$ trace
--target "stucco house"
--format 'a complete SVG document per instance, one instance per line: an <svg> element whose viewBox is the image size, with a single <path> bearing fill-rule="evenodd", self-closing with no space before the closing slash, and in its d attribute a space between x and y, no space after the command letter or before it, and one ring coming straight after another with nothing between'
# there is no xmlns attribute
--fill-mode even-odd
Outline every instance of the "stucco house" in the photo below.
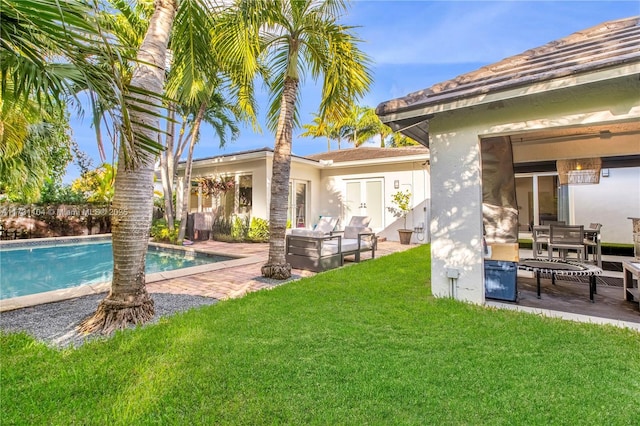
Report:
<svg viewBox="0 0 640 426"><path fill-rule="evenodd" d="M378 235L393 241L398 241L397 229L405 227L403 221L392 214L388 209L392 195L396 192L408 190L412 195L412 211L407 218L407 227L415 230L411 242L420 243L429 241L425 225L429 220L430 191L429 178L429 150L421 146L399 148L386 148L364 147L345 149L306 156L292 156L291 165L288 217L292 227L312 228L321 216L339 217L339 227L345 226L352 216L366 215L372 217L371 226ZM189 208L191 212L211 211L224 216L238 215L269 219L270 181L272 173L273 153L271 148L259 149L194 160L192 171L192 186ZM234 182L232 189L217 197L203 197L194 182L201 177ZM178 188L182 194L184 170L184 163L178 166Z"/></svg>
<svg viewBox="0 0 640 426"><path fill-rule="evenodd" d="M633 17L604 23L400 98L381 103L376 111L383 122L429 148L431 157L431 235L432 289L435 296L451 296L475 303L484 303L483 231L491 242L510 241L546 218L561 219L573 224L603 223L602 241L631 243L632 227L628 217L640 217L640 17ZM456 276L455 293L450 282Z"/></svg>

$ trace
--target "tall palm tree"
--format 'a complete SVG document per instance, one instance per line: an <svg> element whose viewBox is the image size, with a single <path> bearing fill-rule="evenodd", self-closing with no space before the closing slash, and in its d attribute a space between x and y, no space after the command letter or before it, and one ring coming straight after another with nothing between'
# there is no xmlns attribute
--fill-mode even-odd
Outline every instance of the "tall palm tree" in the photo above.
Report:
<svg viewBox="0 0 640 426"><path fill-rule="evenodd" d="M181 241L185 238L188 210L188 202L189 198L192 166L194 148L199 138L199 133L201 125L203 121L212 126L220 141L220 147L226 143L227 129L234 140L240 131L237 126L230 117L230 113L237 117L237 112L233 106L226 101L219 93L214 91L210 88L211 94L209 98L202 101L196 112L191 110L190 129L187 136L184 140L184 144L179 144L178 148L188 147L187 157L185 161L185 172L180 221L180 227L177 241ZM175 161L172 163L177 165Z"/></svg>
<svg viewBox="0 0 640 426"><path fill-rule="evenodd" d="M127 110L131 117L131 123L144 138L133 138L129 145L123 136L120 143L112 209L112 237L114 266L111 290L106 298L101 301L95 313L83 321L79 328L84 333L100 331L108 333L131 324L141 324L154 317L154 304L145 287L145 262L153 205L153 175L156 155L142 148L150 141L158 141L160 103L157 98L140 95L133 99ZM146 33L137 54L137 63L131 79L131 86L140 88L150 93L162 93L164 88L166 56L169 37L177 9L176 0L160 0L155 2L155 8Z"/></svg>
<svg viewBox="0 0 640 426"><path fill-rule="evenodd" d="M132 75L130 86L137 89L137 97L132 97L124 112L128 114L134 138L121 138L113 203L112 230L114 269L110 294L99 304L96 312L81 324L80 330L84 332L100 331L104 333L133 324L142 323L153 317L154 308L145 286L145 262L153 205L153 180L154 164L159 152L152 150L160 139L159 122L161 104L156 94L164 93L169 40L171 36L172 52L171 73L175 73L175 78L170 78L166 89L176 102L186 105L205 105L211 93L202 89L211 83L210 75L216 75L219 65L212 60L211 38L215 23L213 17L217 10L209 0L156 0L145 34L138 50L136 65ZM246 68L229 71L231 92L243 94L238 106L249 118L254 116L252 86L246 87L242 85L252 80L244 75Z"/></svg>
<svg viewBox="0 0 640 426"><path fill-rule="evenodd" d="M321 99L319 114L323 119L334 120L346 113L353 100L367 91L371 81L368 58L357 46L359 41L352 32L353 28L340 24L338 20L347 7L344 0L238 0L230 11L229 22L235 22L235 31L227 33L226 40L249 40L244 46L250 46L259 37L261 52L271 74L270 84L271 102L267 117L269 128L275 132L275 141L271 185L270 212L270 240L268 261L262 268L263 276L281 279L289 278L291 267L285 261L285 234L287 218L287 201L289 193L290 164L293 129L298 123L297 114L301 79L307 72L314 80L323 79ZM236 51L238 58L243 57L243 52Z"/></svg>

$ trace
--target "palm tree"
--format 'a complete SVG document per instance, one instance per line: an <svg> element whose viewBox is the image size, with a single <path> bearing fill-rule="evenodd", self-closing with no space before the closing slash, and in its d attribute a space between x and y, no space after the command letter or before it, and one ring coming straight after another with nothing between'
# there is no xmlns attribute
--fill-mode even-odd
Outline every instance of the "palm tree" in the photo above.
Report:
<svg viewBox="0 0 640 426"><path fill-rule="evenodd" d="M195 114L191 111L192 116L190 130L187 137L184 140L184 144L179 144L178 148L188 145L188 149L185 167L185 172L180 221L180 227L177 241L181 241L185 238L188 210L188 205L189 195L191 188L191 175L194 147L198 140L200 127L203 121L211 125L218 137L220 142L220 146L224 145L226 141L227 128L230 132L233 139L237 137L239 130L237 126L229 116L229 112L233 113L237 118L237 112L234 107L230 104L217 92L211 91L210 98L203 101ZM177 165L175 161L172 163Z"/></svg>
<svg viewBox="0 0 640 426"><path fill-rule="evenodd" d="M327 152L331 151L331 131L330 124L325 122L318 114L314 114L313 124L305 124L302 126L306 131L300 134L301 137L310 137L315 138L322 137L326 137L327 143Z"/></svg>
<svg viewBox="0 0 640 426"><path fill-rule="evenodd" d="M368 68L369 59L357 46L358 40L351 32L352 28L338 23L338 18L347 9L343 0L237 0L227 20L235 23L235 31L227 33L226 40L248 40L245 46L249 47L258 41L272 77L269 82L271 101L267 117L269 128L275 132L275 140L271 187L270 212L270 240L268 261L262 268L263 276L281 279L289 278L291 267L285 261L285 234L287 218L287 201L289 193L290 164L293 129L297 124L297 111L301 78L307 73L315 80L323 78L319 116L330 121L346 113L354 98L361 96L368 90L371 80ZM237 50L238 60L249 55Z"/></svg>
<svg viewBox="0 0 640 426"><path fill-rule="evenodd" d="M154 304L145 287L145 263L153 204L153 175L156 155L147 149L149 141L158 141L160 106L158 98L140 94L137 98L132 98L127 110L131 117L131 123L141 137L133 137L129 144L123 136L120 143L112 207L112 236L114 267L111 290L106 298L101 301L95 313L80 324L79 330L86 333L100 331L108 333L131 324L141 324L154 317ZM137 54L137 62L131 80L131 86L140 88L149 93L162 93L164 88L166 56L170 32L177 10L176 2L172 0L161 0L156 2L148 28Z"/></svg>
<svg viewBox="0 0 640 426"><path fill-rule="evenodd" d="M379 123L381 123L373 108L357 106L353 104L348 113L339 123L342 135L357 148L379 133Z"/></svg>
<svg viewBox="0 0 640 426"><path fill-rule="evenodd" d="M176 76L168 79L167 92L177 104L191 106L197 105L207 113L211 94L205 87L211 84L220 68L212 58L211 39L215 25L213 18L215 10L209 0L156 0L145 34L138 50L136 65L129 85L137 89L137 97L132 97L124 112L129 114L133 138L121 138L113 204L112 230L114 270L110 294L99 304L95 314L81 323L80 330L84 332L100 331L104 333L133 324L142 323L153 317L154 308L145 286L145 262L153 205L153 178L154 164L159 152L154 150L160 141L159 121L161 104L156 94L164 94L169 40L171 36L172 50L171 72ZM252 86L244 87L253 80L243 74L246 68L228 71L230 92L243 94L238 107L247 117L254 117ZM193 137L197 139L197 128Z"/></svg>

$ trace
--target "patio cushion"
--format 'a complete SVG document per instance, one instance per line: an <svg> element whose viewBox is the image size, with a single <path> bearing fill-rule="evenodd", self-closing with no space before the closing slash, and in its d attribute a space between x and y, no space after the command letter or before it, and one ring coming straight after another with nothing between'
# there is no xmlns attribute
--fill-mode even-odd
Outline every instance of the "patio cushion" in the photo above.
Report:
<svg viewBox="0 0 640 426"><path fill-rule="evenodd" d="M324 216L320 218L320 219L314 229L315 231L319 231L325 234L331 233L334 229L336 225L338 220L337 218L333 218L329 216Z"/></svg>
<svg viewBox="0 0 640 426"><path fill-rule="evenodd" d="M320 252L321 257L322 256L328 256L332 255L337 254L339 253L338 246L338 241L336 240L328 240L330 241L325 241L322 245ZM344 243L342 246L342 250L344 250Z"/></svg>
<svg viewBox="0 0 640 426"><path fill-rule="evenodd" d="M342 239L342 252L346 253L358 250L358 239ZM371 248L371 242L367 239L362 239L360 243L360 249L367 249Z"/></svg>
<svg viewBox="0 0 640 426"><path fill-rule="evenodd" d="M294 235L304 236L315 237L321 237L325 235L326 234L322 231L318 230L313 230L302 228L295 228L291 230L291 234Z"/></svg>
<svg viewBox="0 0 640 426"><path fill-rule="evenodd" d="M344 230L344 233L343 238L346 239L356 239L358 238L358 234L359 232L363 232L366 228L359 226L346 226Z"/></svg>
<svg viewBox="0 0 640 426"><path fill-rule="evenodd" d="M368 216L352 216L348 225L346 226L368 227L372 219Z"/></svg>

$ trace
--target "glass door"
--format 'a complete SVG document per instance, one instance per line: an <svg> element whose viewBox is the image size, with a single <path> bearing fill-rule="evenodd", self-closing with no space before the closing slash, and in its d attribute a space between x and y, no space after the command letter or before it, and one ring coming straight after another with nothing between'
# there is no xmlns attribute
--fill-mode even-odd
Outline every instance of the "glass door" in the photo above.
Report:
<svg viewBox="0 0 640 426"><path fill-rule="evenodd" d="M519 231L531 231L534 225L539 225L560 220L566 220L559 217L562 205L562 196L558 189L558 176L555 174L535 174L527 176L516 176L516 195L518 203L518 209Z"/></svg>

